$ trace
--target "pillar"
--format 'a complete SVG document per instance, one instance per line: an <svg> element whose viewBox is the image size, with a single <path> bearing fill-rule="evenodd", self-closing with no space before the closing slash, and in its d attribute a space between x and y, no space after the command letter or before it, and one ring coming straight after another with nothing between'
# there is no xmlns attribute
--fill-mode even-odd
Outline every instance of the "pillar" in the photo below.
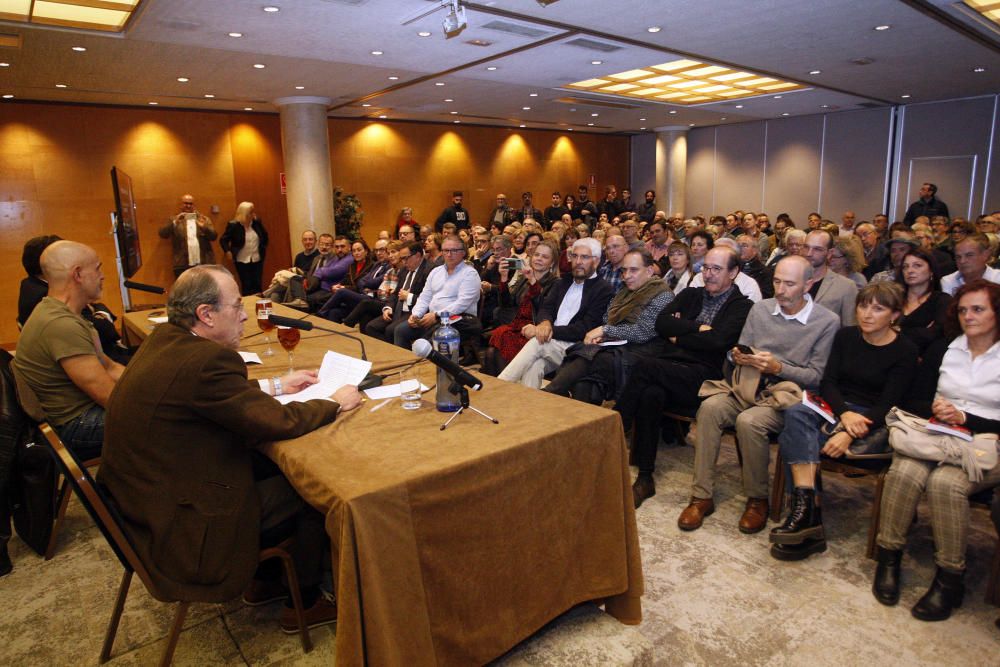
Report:
<svg viewBox="0 0 1000 667"><path fill-rule="evenodd" d="M290 238L294 246L304 230L312 229L319 233L334 233L333 193L327 117L327 110L331 100L324 97L296 96L276 99L275 104L279 106L283 157L286 180L286 200Z"/></svg>
<svg viewBox="0 0 1000 667"><path fill-rule="evenodd" d="M686 170L687 162L687 127L673 126L656 128L656 156L655 187L659 209L664 211L668 216L678 213L685 216L690 215L685 209Z"/></svg>

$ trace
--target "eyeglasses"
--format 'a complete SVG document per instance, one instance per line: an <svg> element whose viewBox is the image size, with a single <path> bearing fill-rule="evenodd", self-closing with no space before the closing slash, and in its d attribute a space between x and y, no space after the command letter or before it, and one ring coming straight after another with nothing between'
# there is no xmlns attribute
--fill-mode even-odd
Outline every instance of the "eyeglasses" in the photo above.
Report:
<svg viewBox="0 0 1000 667"><path fill-rule="evenodd" d="M704 264L702 267L702 272L715 274L716 273L720 273L726 270L726 268L722 266Z"/></svg>
<svg viewBox="0 0 1000 667"><path fill-rule="evenodd" d="M572 261L580 260L583 261L589 261L594 259L594 255L577 254L572 252L568 254L568 258Z"/></svg>
<svg viewBox="0 0 1000 667"><path fill-rule="evenodd" d="M451 248L449 249L442 249L441 252L444 253L449 254L464 253L465 251L464 249L460 248Z"/></svg>

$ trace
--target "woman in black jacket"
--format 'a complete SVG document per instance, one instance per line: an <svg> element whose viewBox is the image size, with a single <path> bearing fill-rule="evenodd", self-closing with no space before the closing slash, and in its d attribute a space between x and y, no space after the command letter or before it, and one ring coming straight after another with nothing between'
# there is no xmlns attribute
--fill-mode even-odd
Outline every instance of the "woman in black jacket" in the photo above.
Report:
<svg viewBox="0 0 1000 667"><path fill-rule="evenodd" d="M268 242L268 234L260 219L256 216L253 202L240 202L236 210L233 220L228 223L225 231L218 241L225 255L233 261L238 275L241 288L241 295L245 296L260 293L262 289L263 264Z"/></svg>

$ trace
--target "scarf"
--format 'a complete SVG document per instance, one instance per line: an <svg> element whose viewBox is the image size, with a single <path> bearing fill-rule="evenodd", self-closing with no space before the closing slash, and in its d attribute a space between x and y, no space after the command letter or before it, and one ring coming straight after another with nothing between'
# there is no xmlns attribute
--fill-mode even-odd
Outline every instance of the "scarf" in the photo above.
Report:
<svg viewBox="0 0 1000 667"><path fill-rule="evenodd" d="M624 287L615 294L608 307L607 324L614 325L622 323L634 323L643 309L654 299L665 291L670 291L668 286L660 277L654 277L635 291Z"/></svg>

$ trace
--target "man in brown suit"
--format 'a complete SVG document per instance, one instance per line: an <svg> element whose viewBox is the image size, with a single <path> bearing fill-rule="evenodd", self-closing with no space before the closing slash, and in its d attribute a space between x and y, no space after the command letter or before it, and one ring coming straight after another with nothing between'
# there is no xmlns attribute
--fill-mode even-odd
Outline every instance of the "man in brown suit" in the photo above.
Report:
<svg viewBox="0 0 1000 667"><path fill-rule="evenodd" d="M170 238L172 242L173 267L175 278L192 266L211 264L215 262L214 251L211 244L218 236L211 220L196 210L193 195L187 194L181 197L181 212L169 220L158 231L160 238Z"/></svg>
<svg viewBox="0 0 1000 667"><path fill-rule="evenodd" d="M356 408L362 401L354 386L336 391L332 401L316 400L283 405L271 396L296 392L318 380L314 371L297 371L278 378L248 382L246 366L236 351L247 315L235 281L226 269L215 264L187 270L173 286L167 305L168 322L157 327L136 353L108 401L103 462L98 476L118 505L129 535L155 584L157 599L219 602L231 599L246 589L244 600L249 604L260 604L285 597L275 574L260 569L254 577L260 547L294 533L297 550L293 551L309 627L335 621L337 608L319 589L325 536L322 515L304 503L274 466L254 449L259 442L294 438L332 422L339 412ZM285 632L297 632L295 614L287 605L280 622Z"/></svg>

